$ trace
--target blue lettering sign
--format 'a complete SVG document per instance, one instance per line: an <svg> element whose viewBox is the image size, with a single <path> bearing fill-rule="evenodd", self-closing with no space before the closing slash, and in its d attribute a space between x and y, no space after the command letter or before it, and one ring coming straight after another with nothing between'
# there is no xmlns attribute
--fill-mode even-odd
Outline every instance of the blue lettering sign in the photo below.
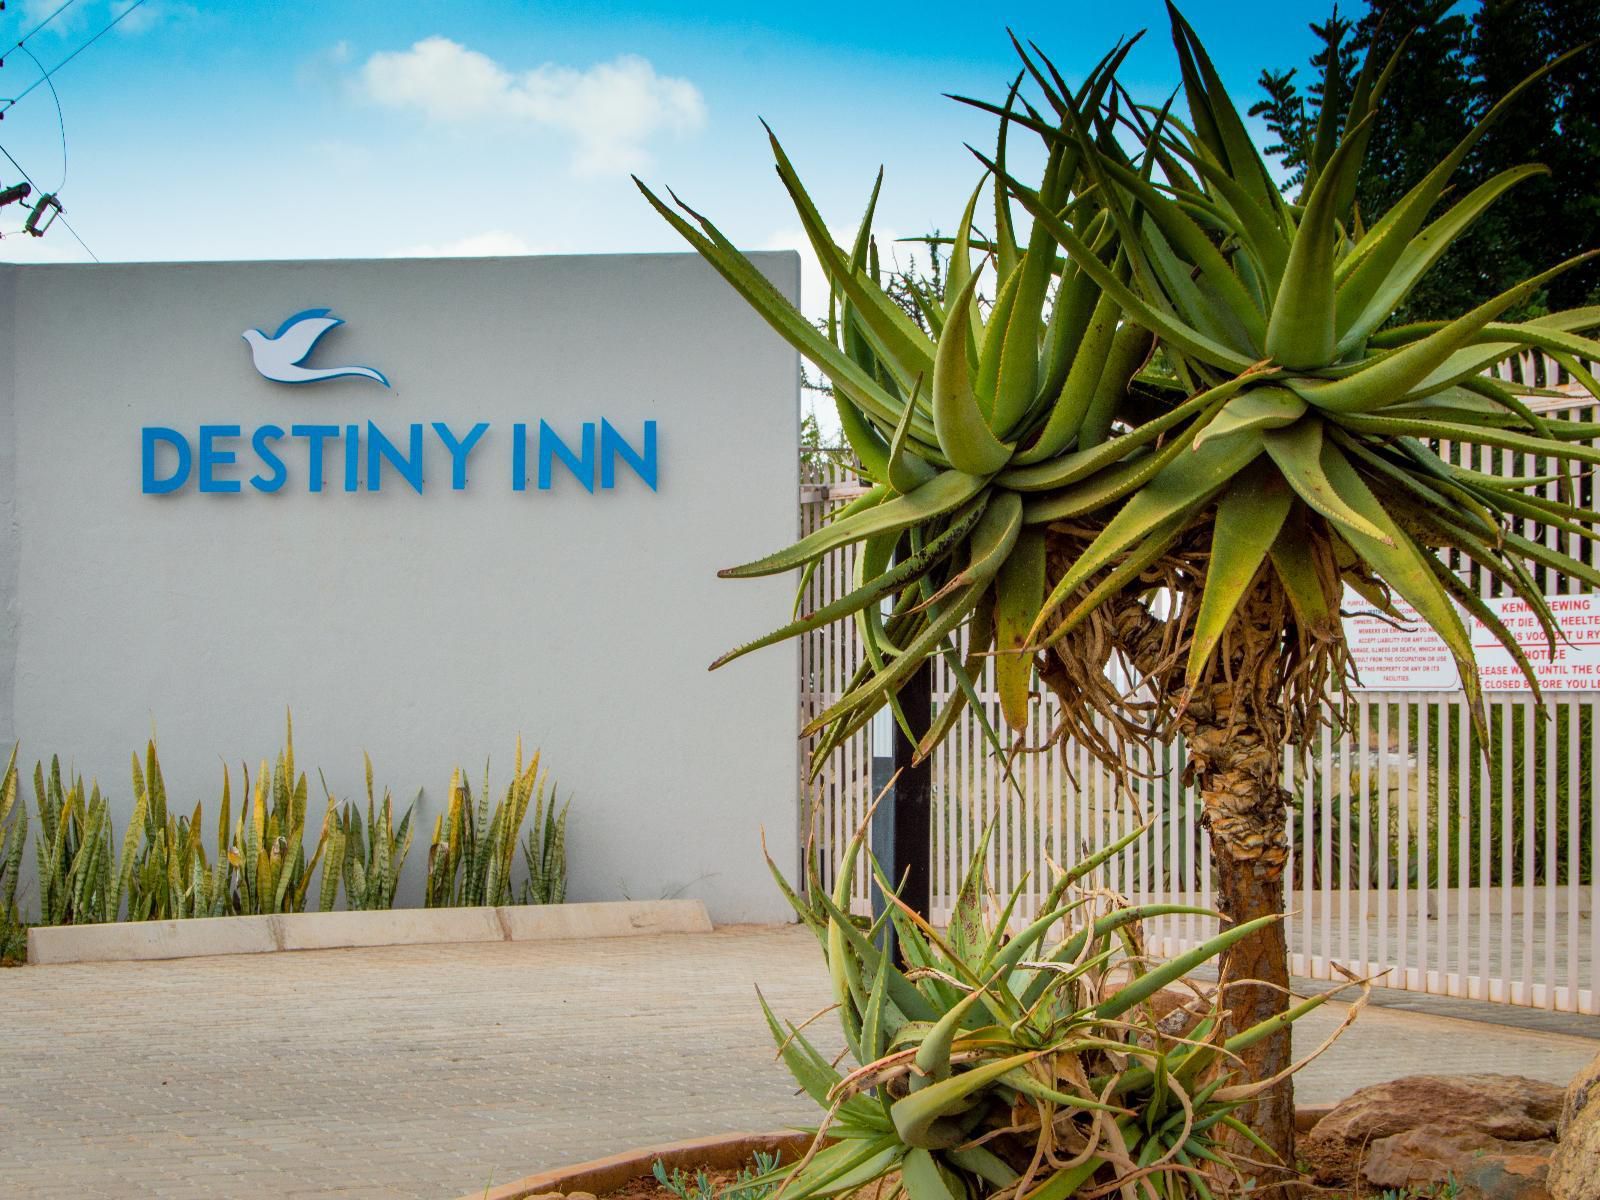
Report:
<svg viewBox="0 0 1600 1200"><path fill-rule="evenodd" d="M183 486L189 474L192 460L192 452L187 438L173 429L156 426L142 429L142 491L146 494L168 494ZM156 446L163 442L177 451L176 466L172 473L164 478L158 478L156 472Z"/></svg>

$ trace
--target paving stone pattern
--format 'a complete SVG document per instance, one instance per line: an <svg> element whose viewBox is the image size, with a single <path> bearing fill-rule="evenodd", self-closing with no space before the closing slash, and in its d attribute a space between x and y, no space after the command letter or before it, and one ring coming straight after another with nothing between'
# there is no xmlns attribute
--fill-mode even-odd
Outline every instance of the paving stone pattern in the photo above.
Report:
<svg viewBox="0 0 1600 1200"><path fill-rule="evenodd" d="M531 1172L655 1142L733 1130L767 1129L806 1122L814 1111L776 1063L752 990L757 982L780 1013L800 1021L827 1003L827 982L811 935L797 928L730 928L706 935L671 935L584 942L508 943L324 951L161 962L40 967L0 971L0 1197L49 1199L340 1197L349 1200L445 1200ZM1343 1043L1310 1068L1300 1087L1306 1102L1332 1100L1368 1082L1416 1071L1512 1071L1563 1082L1595 1054L1592 1039L1370 1008ZM1300 1044L1313 1046L1336 1019L1319 1013ZM817 1041L829 1051L841 1044L825 1017Z"/></svg>

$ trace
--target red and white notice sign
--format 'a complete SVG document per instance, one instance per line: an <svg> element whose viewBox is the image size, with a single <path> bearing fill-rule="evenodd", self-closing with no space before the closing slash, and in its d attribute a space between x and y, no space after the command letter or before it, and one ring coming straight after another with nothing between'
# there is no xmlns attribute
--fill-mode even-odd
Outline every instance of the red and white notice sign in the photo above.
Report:
<svg viewBox="0 0 1600 1200"><path fill-rule="evenodd" d="M1418 614L1414 608L1396 596L1393 605L1400 619L1379 615L1376 609L1360 595L1347 589L1343 603L1345 640L1358 674L1357 690L1386 691L1446 691L1460 688L1459 671L1445 643Z"/></svg>
<svg viewBox="0 0 1600 1200"><path fill-rule="evenodd" d="M1600 595L1551 595L1544 598L1554 617L1558 636L1552 648L1538 619L1525 601L1511 597L1484 600L1486 605L1509 630L1535 670L1541 688L1547 691L1600 691ZM1468 615L1472 642L1483 688L1493 691L1529 691L1529 685L1519 666L1486 625Z"/></svg>

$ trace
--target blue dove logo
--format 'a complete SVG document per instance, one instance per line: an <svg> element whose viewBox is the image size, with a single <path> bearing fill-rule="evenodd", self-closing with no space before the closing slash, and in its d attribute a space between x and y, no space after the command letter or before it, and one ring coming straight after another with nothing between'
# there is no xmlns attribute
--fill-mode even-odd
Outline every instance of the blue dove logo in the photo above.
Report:
<svg viewBox="0 0 1600 1200"><path fill-rule="evenodd" d="M280 383L301 384L346 377L370 378L387 388L391 385L384 375L371 367L355 365L336 367L309 367L302 365L322 337L345 322L325 308L303 310L287 318L273 334L268 335L257 329L246 329L241 336L249 344L255 369L266 379Z"/></svg>

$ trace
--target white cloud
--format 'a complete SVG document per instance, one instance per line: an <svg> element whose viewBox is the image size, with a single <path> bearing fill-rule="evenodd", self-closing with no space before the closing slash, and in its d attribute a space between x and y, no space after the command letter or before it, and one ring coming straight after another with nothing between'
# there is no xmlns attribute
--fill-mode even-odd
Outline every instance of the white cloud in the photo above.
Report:
<svg viewBox="0 0 1600 1200"><path fill-rule="evenodd" d="M0 262L13 263L89 262L89 256L62 226L57 224L40 238L19 234L0 238Z"/></svg>
<svg viewBox="0 0 1600 1200"><path fill-rule="evenodd" d="M685 135L704 125L705 105L700 91L690 80L658 74L649 60L629 54L582 70L550 63L516 74L486 55L439 35L416 42L409 50L374 53L361 68L358 87L367 98L384 107L415 110L440 123L507 119L559 131L574 141L574 168L585 175L637 169L647 160L645 145L659 134Z"/></svg>
<svg viewBox="0 0 1600 1200"><path fill-rule="evenodd" d="M62 6L61 0L23 0L21 7L23 29L28 30L50 18L41 35L68 37L102 28L118 17L114 32L124 35L138 35L148 31L169 18L183 20L198 17L199 11L193 4L164 0L110 0L106 3L80 2L55 15Z"/></svg>
<svg viewBox="0 0 1600 1200"><path fill-rule="evenodd" d="M388 257L480 257L509 256L550 253L548 249L536 246L516 233L502 230L492 230L442 242L424 243L401 248L390 253Z"/></svg>

